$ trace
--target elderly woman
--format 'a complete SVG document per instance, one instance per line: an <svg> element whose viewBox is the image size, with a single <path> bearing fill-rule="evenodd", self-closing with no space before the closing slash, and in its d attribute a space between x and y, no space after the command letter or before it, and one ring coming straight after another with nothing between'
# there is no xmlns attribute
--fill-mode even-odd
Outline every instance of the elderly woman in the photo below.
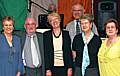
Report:
<svg viewBox="0 0 120 76"><path fill-rule="evenodd" d="M13 18L9 16L5 16L3 19L2 23L3 31L0 35L0 76L21 76L19 75L23 74L23 67L24 69L22 62L21 52L20 39L16 36L12 34L14 27L14 23Z"/></svg>
<svg viewBox="0 0 120 76"><path fill-rule="evenodd" d="M105 25L104 23L106 33L108 38L105 39L107 40L104 40L102 44L98 54L99 66L100 72L100 76L120 76L120 69L119 71L120 67L120 63L119 65L120 61L120 37L118 37L118 28L119 28L117 20L113 19L108 19L110 20L106 21Z"/></svg>
<svg viewBox="0 0 120 76"><path fill-rule="evenodd" d="M73 51L73 55L75 59L75 76L99 76L98 61L97 55L102 42L100 38L95 34L94 34L92 30L91 32L92 24L93 20L92 15L88 14L84 14L81 18L81 23L82 33L77 35L74 37L72 47Z"/></svg>
<svg viewBox="0 0 120 76"><path fill-rule="evenodd" d="M69 32L64 30L61 30L60 25L60 17L58 13L54 13L54 12L48 15L48 20L52 27L52 29L44 33L44 44L45 58L45 62L46 76L72 76L72 55L71 46L71 42L69 34Z"/></svg>

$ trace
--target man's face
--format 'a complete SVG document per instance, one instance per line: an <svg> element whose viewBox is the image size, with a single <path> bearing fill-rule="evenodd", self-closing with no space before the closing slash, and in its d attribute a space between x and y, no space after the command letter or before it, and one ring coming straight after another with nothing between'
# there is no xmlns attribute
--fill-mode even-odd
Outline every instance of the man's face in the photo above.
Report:
<svg viewBox="0 0 120 76"><path fill-rule="evenodd" d="M72 9L72 12L74 19L80 19L80 18L83 14L84 10L82 6L78 5L74 5Z"/></svg>
<svg viewBox="0 0 120 76"><path fill-rule="evenodd" d="M36 24L34 20L30 18L26 20L26 24L25 25L26 31L28 34L33 33L36 31Z"/></svg>

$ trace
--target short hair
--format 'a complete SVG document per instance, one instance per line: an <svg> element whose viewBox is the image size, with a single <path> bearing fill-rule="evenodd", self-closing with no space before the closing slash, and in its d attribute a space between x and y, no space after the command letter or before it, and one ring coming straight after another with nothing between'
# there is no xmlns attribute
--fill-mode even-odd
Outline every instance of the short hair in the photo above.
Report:
<svg viewBox="0 0 120 76"><path fill-rule="evenodd" d="M107 20L104 24L104 30L106 30L106 25L109 23L113 23L111 22L115 23L115 25L116 29L120 30L119 29L118 21L115 19L111 18Z"/></svg>
<svg viewBox="0 0 120 76"><path fill-rule="evenodd" d="M4 16L2 20L2 26L3 26L5 21L12 21L14 26L14 21L12 16Z"/></svg>
<svg viewBox="0 0 120 76"><path fill-rule="evenodd" d="M55 12L51 12L53 13L49 14L47 18L48 18L49 23L51 23L51 17L53 16L58 18L60 22L61 20L61 18L59 14Z"/></svg>
<svg viewBox="0 0 120 76"><path fill-rule="evenodd" d="M73 11L74 6L80 6L80 8L82 8L84 12L84 8L83 4L77 3L76 3L72 5L72 9Z"/></svg>
<svg viewBox="0 0 120 76"><path fill-rule="evenodd" d="M86 19L91 23L92 23L94 19L92 14L91 14L85 13L87 14L83 14L83 16L79 19Z"/></svg>

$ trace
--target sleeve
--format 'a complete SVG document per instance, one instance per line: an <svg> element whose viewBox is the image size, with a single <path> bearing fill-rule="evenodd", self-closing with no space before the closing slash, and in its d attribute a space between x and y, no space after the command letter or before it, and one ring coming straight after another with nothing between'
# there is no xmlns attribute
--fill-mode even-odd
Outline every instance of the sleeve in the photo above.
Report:
<svg viewBox="0 0 120 76"><path fill-rule="evenodd" d="M96 26L93 21L92 31L97 35L99 35L98 32L98 31Z"/></svg>
<svg viewBox="0 0 120 76"><path fill-rule="evenodd" d="M69 63L68 67L71 68L73 67L73 59L71 47L71 40L69 34L69 32L67 32L68 44L68 55L69 53L68 57L69 55L68 59L68 63Z"/></svg>
<svg viewBox="0 0 120 76"><path fill-rule="evenodd" d="M77 42L77 36L75 36L73 40L72 46L72 50L75 51L76 51L76 48L77 44L76 46Z"/></svg>
<svg viewBox="0 0 120 76"><path fill-rule="evenodd" d="M50 70L50 54L49 49L50 51L49 46L50 48L49 44L48 40L49 42L49 38L47 33L46 31L43 35L43 39L44 43L43 41L44 45L44 54L45 58L44 56L45 62L45 70Z"/></svg>
<svg viewBox="0 0 120 76"><path fill-rule="evenodd" d="M21 75L23 75L25 71L24 70L24 65L22 59L22 53L20 40L19 38L17 41L19 45L18 48L19 55L18 59L19 57L18 68L18 73L19 71Z"/></svg>
<svg viewBox="0 0 120 76"><path fill-rule="evenodd" d="M99 36L98 46L100 49L102 42L102 41Z"/></svg>

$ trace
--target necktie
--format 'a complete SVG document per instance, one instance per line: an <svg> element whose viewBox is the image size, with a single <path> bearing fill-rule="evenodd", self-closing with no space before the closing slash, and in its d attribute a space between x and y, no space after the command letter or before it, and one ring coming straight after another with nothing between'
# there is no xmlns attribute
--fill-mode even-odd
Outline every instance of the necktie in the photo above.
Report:
<svg viewBox="0 0 120 76"><path fill-rule="evenodd" d="M80 20L76 20L76 35L80 33L79 21Z"/></svg>
<svg viewBox="0 0 120 76"><path fill-rule="evenodd" d="M31 50L32 56L33 64L36 68L38 66L39 62L37 51L33 38L33 36L31 36Z"/></svg>

